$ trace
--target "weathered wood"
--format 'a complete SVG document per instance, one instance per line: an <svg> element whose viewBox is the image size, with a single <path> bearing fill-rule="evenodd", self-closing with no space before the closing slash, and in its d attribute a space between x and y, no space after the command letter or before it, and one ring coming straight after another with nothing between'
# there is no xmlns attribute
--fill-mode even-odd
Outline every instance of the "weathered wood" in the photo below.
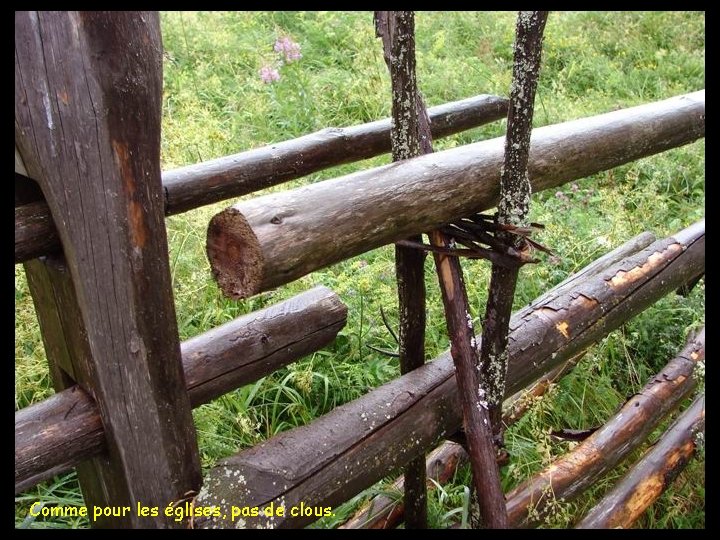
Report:
<svg viewBox="0 0 720 540"><path fill-rule="evenodd" d="M666 490L695 454L697 446L697 436L704 435L705 413L705 396L702 392L693 403L631 469L618 483L578 524L576 528L583 529L606 528L629 528L643 513Z"/></svg>
<svg viewBox="0 0 720 540"><path fill-rule="evenodd" d="M336 294L324 287L319 286L275 305L243 316L186 341L181 346L186 383L191 405L196 407L222 395L230 390L252 382L330 343L345 324L348 310ZM16 493L26 489L104 451L106 447L98 409L93 399L76 385L40 403L18 411L15 417L15 471ZM48 335L54 320L40 320L44 336ZM54 358L62 359L68 352L64 349L51 353Z"/></svg>
<svg viewBox="0 0 720 540"><path fill-rule="evenodd" d="M644 231L597 259L593 261L555 286L546 293L534 300L530 305L539 305L545 302L552 295L556 296L573 289L580 282L608 268L620 260L636 253L656 241L655 235L648 231Z"/></svg>
<svg viewBox="0 0 720 540"><path fill-rule="evenodd" d="M551 352L561 346L563 357L569 358L584 349L583 343L600 334L605 335L620 325L619 321L628 319L653 303L650 298L660 289L667 292L675 288L665 289L668 283L680 283L689 276L705 270L705 224L703 219L670 237L657 240L647 247L580 283L577 287L543 303L534 302L521 312L524 316L512 318L510 325L509 349L510 353L509 371L513 371L517 383L524 387L533 380L536 367L512 359L512 350L516 347L523 351L528 348L535 349L546 371L559 364L557 357L552 358ZM530 323L525 334L515 334L515 328L524 322ZM553 332L544 332L541 321L554 323ZM539 354L542 349L548 354ZM539 327L535 330L532 323Z"/></svg>
<svg viewBox="0 0 720 540"><path fill-rule="evenodd" d="M558 296L570 290L582 281L586 280L625 258L648 246L655 241L655 236L647 231L637 235L584 267L561 282L532 302L530 306L542 304L553 296ZM547 391L551 383L559 379L571 370L585 353L584 351L547 373L528 388L522 389L506 399L504 404L503 423L507 428L524 415L533 399L542 395ZM378 495L371 500L367 507L361 509L339 528L394 528L402 521L404 512L403 504L385 495ZM457 458L460 462L467 462L467 455L463 448L451 442L446 442L433 452L426 461L426 468L428 476L437 480L441 478L430 475L431 465L441 459L454 469ZM403 478L398 478L393 485L401 489ZM437 451L439 457L430 460Z"/></svg>
<svg viewBox="0 0 720 540"><path fill-rule="evenodd" d="M369 170L285 192L261 197L232 206L214 217L208 228L207 248L213 271L224 293L237 298L250 296L363 252L439 226L453 219L490 208L497 202L504 138L497 138ZM688 143L704 135L704 90L658 102L533 130L528 168L534 191L546 189L655 153Z"/></svg>
<svg viewBox="0 0 720 540"><path fill-rule="evenodd" d="M105 472L98 471L94 485L82 485L88 506L166 506L198 488L201 480L197 442L182 370L169 267L160 175L160 128L162 93L162 62L159 16L149 12L61 12L15 12L15 142L29 177L39 182L58 229L87 339L88 357L72 364L77 380L97 401L108 447ZM184 524L164 515L141 517L135 512L94 522L93 526L180 527Z"/></svg>
<svg viewBox="0 0 720 540"><path fill-rule="evenodd" d="M439 253L433 253L440 286L446 322L451 342L451 355L453 359L463 417L463 429L473 475L474 492L478 494L479 509L482 523L475 522L473 528L507 529L507 518L498 464L485 388L479 375L479 363L478 352L461 265L459 258ZM450 241L441 231L433 230L428 235L432 246L446 247Z"/></svg>
<svg viewBox="0 0 720 540"><path fill-rule="evenodd" d="M404 478L400 477L394 481L389 490L398 492L398 497L382 494L376 496L364 507L357 512L347 521L337 528L342 529L391 529L398 526L405 516L405 501L399 496L404 490ZM442 485L448 482L461 464L467 463L467 454L461 445L453 442L446 441L428 455L425 465L427 478L434 481L432 485L428 485L428 489L433 489L435 483Z"/></svg>
<svg viewBox="0 0 720 540"><path fill-rule="evenodd" d="M202 527L257 526L296 527L313 521L315 516L288 516L274 519L231 521L228 504L253 506L284 502L287 509L304 502L305 506L332 506L340 503L383 478L435 444L437 440L457 431L462 421L453 365L449 353L315 420L311 424L285 432L219 463L209 474L195 504L208 506L216 503L228 511L228 519L196 523ZM670 238L661 240L605 270L580 285L576 291L569 291L542 304L524 308L512 318L509 343L510 358L506 394L514 393L585 349L671 291L705 265L704 226L702 221Z"/></svg>
<svg viewBox="0 0 720 540"><path fill-rule="evenodd" d="M18 411L15 415L15 492L19 493L46 479L63 472L79 463L79 457L88 458L99 454L105 450L105 434L95 401L77 385L58 393L39 403ZM49 438L53 443L48 444Z"/></svg>
<svg viewBox="0 0 720 540"><path fill-rule="evenodd" d="M478 386L475 340L472 325L469 321L469 307L459 258L433 253L439 280L463 410L466 439L473 471L473 479L477 491L483 494L480 501L485 527L505 529L507 522L498 466L496 462L487 410L482 405L482 389ZM418 91L415 72L414 17L413 12L377 12L376 19L378 33L383 39L385 60L390 70L393 89L393 154L396 160L432 152L431 138L425 106ZM417 305L417 290L421 289L424 300L423 258L406 246L396 244L396 255L399 283L411 278L416 280L414 290L409 290L406 283L401 294L401 321L407 326L414 325L416 316L424 317L425 305ZM406 472L406 528L427 528L424 455L410 462L411 473ZM445 248L449 241L441 231L436 230L429 233L431 245ZM417 331L413 329L416 338L424 338ZM419 241L417 237L411 237L409 241ZM411 314L410 309L416 309L416 314ZM422 364L422 357L415 364Z"/></svg>
<svg viewBox="0 0 720 540"><path fill-rule="evenodd" d="M43 200L15 207L15 263L30 260L35 252L50 254L60 249L59 239L57 235L57 231L52 221L47 204Z"/></svg>
<svg viewBox="0 0 720 540"><path fill-rule="evenodd" d="M387 529L396 527L404 518L404 501L393 498L388 495L381 494L376 496L364 507L359 510L339 528L356 528ZM584 354L582 353L545 375L532 385L508 398L503 405L503 422L506 428L518 421L527 411L534 398L544 395L554 381L560 378L570 371ZM435 482L427 487L432 490L436 484L445 484L461 464L467 463L468 457L462 445L455 442L447 441L430 453L426 461L426 475ZM395 480L392 487L399 492L403 490L404 481L402 477Z"/></svg>
<svg viewBox="0 0 720 540"><path fill-rule="evenodd" d="M415 63L414 13L410 11L375 11L376 35L382 39L384 57L390 74L392 102L392 113L391 142L393 161L400 161L432 151L428 138L421 146L422 137L417 107L420 97L417 86ZM399 313L399 361L401 374L405 374L422 365L425 360L425 332L426 318L424 268L425 252L395 244L395 260ZM427 507L425 461L424 456L418 456L407 465L404 474L404 485L406 508L406 528L413 529L427 528ZM408 238L414 241L422 240L418 235Z"/></svg>
<svg viewBox="0 0 720 540"><path fill-rule="evenodd" d="M504 162L501 170L500 197L497 212L497 222L501 224L526 227L531 195L531 186L528 174L528 163L535 97L540 71L543 35L548 11L520 11L517 18L512 80L504 152ZM502 405L507 367L507 343L508 329L520 266L509 268L493 263L488 288L488 296L483 321L479 363L482 383L485 388L496 446L503 446ZM522 239L504 231L497 231L497 239L521 251L526 244Z"/></svg>
<svg viewBox="0 0 720 540"><path fill-rule="evenodd" d="M331 343L346 323L347 308L334 292L321 285L273 306L246 315L184 342L182 346L183 363L188 392L192 406L196 407L241 386L251 383Z"/></svg>
<svg viewBox="0 0 720 540"><path fill-rule="evenodd" d="M202 163L169 171L163 175L163 183L167 191L167 211L169 215L250 193L331 167L377 156L391 150L390 134L391 119L382 120L345 128L327 128L312 134ZM437 137L443 137L495 121L505 116L507 109L507 99L489 95L479 95L470 98L434 107L429 110L433 135Z"/></svg>
<svg viewBox="0 0 720 540"><path fill-rule="evenodd" d="M516 526L528 527L537 522L545 514L550 498L569 500L581 493L603 474L610 470L631 452L640 446L663 418L677 407L697 385L692 372L698 362L704 360L705 350L705 335L703 330L697 337L691 338L681 352L665 366L661 372L652 378L640 392L629 399L620 410L605 424L571 451L542 471L507 494L509 520Z"/></svg>
<svg viewBox="0 0 720 540"><path fill-rule="evenodd" d="M174 215L209 204L236 197L298 178L327 168L377 156L390 151L390 118L345 128L329 128L294 139L163 172L162 176L166 215ZM502 118L507 114L508 100L502 97L489 95L480 95L433 107L428 110L433 137L440 138L477 127ZM50 252L42 243L46 236L57 235L49 211L44 218L42 229L38 228L19 254L16 245L15 262L29 260ZM15 170L23 175L25 170L16 150ZM22 211L16 218L16 228L25 228ZM57 238L51 247L55 250L59 249Z"/></svg>

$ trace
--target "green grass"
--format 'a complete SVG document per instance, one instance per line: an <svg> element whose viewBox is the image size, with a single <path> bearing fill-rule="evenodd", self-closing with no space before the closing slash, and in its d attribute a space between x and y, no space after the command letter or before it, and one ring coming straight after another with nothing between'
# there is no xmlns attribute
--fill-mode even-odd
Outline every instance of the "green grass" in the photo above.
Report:
<svg viewBox="0 0 720 540"><path fill-rule="evenodd" d="M369 12L166 12L162 14L165 82L162 151L163 170L181 166L305 134L329 126L346 126L385 117L390 113L389 80ZM209 218L228 203L220 203L167 219L169 252L180 336L183 340L237 317L294 295L318 283L333 288L349 307L348 323L332 345L194 411L203 466L291 427L303 424L399 375L398 362L367 347L394 348L380 317L381 306L396 325L397 312L392 249L385 246L240 303L223 298L211 277L203 243ZM705 24L703 12L552 12L546 28L543 63L536 104L536 127L661 99L704 88ZM539 240L560 255L558 260L523 268L515 304L518 308L605 252L645 229L661 237L704 217L704 141L698 142L577 181L578 191L563 186L567 201L550 191L534 195L530 218L547 226ZM510 488L568 449L545 436L549 428L583 428L601 423L682 346L688 331L704 322L704 287L701 283L687 299L671 295L604 340L507 434L512 463L502 471L504 486ZM419 12L416 17L419 84L429 106L486 92L507 95L511 74L515 14L498 12ZM16 367L15 400L18 409L52 395L43 348L22 268L16 266ZM640 527L704 528L704 462L694 461L664 496L643 515ZM31 527L87 527L83 520L26 520L29 505L38 500L48 505L82 503L75 473L46 482L16 498L16 525ZM444 527L461 520L470 471L459 470L454 481L431 494L430 517L433 527ZM434 269L429 260L425 270L428 287L427 356L432 358L449 346ZM559 504L547 526L564 527L581 517L627 468L623 464L574 503ZM302 45L303 59L280 68L281 80L271 85L262 83L257 72L264 63L274 61L273 43L279 35L289 35ZM476 260L464 264L476 328L487 297L488 264ZM278 191L389 162L388 155L335 168L266 191ZM438 150L504 134L504 120L435 142ZM335 519L315 526L333 526L371 494L387 488L382 483L337 509Z"/></svg>

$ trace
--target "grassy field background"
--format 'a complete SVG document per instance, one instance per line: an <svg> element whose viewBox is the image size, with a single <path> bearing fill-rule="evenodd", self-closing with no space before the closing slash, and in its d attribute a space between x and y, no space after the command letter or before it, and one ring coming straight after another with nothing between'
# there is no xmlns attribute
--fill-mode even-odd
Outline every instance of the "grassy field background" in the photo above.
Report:
<svg viewBox="0 0 720 540"><path fill-rule="evenodd" d="M299 136L329 126L346 126L390 116L389 78L369 12L163 12L164 96L162 167L168 169ZM348 324L331 346L194 411L203 466L289 428L303 424L399 375L398 362L368 347L395 348L380 318L381 306L395 323L397 311L392 247L379 248L287 285L239 303L223 298L211 277L204 247L207 222L228 203L220 203L167 219L171 269L181 339L186 339L243 314L277 302L321 283L334 289L349 307ZM534 125L540 126L670 97L705 88L705 24L703 12L551 12L547 25ZM522 306L581 267L641 231L649 230L661 238L704 217L704 140L568 184L560 191L534 195L530 219L547 225L539 240L560 256L522 269L514 306ZM670 295L591 349L572 373L562 380L506 435L512 462L503 469L503 483L508 490L568 450L568 445L549 438L550 429L591 427L603 422L683 345L689 331L704 324L704 279L687 298ZM515 12L417 12L416 19L419 86L430 106L483 93L507 95L511 77ZM17 265L15 284L16 320L16 408L21 408L52 395L44 351L22 267ZM694 460L667 493L645 513L637 526L652 528L704 528L704 460ZM59 476L15 498L16 525L26 527L87 527L86 520L30 520L28 506L39 499L48 505L83 504L74 472ZM445 527L459 520L469 476L467 467L449 484L431 492L430 517L432 527ZM583 515L627 468L621 465L573 503L559 500L545 527L567 527ZM431 359L449 346L434 269L429 257L426 267L428 290L427 356ZM485 304L489 265L481 261L463 262L476 329ZM302 59L278 67L279 80L264 84L258 70L278 61L272 45L284 35L301 45ZM328 170L266 191L278 191L389 162L389 155ZM438 150L505 134L504 121L436 141ZM387 488L381 483L336 510L336 516L313 526L333 527L366 498Z"/></svg>

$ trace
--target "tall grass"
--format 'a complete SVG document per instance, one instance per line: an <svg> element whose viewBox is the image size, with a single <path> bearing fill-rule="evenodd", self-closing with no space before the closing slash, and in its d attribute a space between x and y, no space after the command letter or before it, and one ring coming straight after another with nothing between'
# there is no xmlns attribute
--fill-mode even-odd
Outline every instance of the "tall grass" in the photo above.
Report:
<svg viewBox="0 0 720 540"><path fill-rule="evenodd" d="M166 170L297 136L328 126L346 126L390 115L389 80L369 12L163 12L164 82L162 164ZM396 347L380 317L381 307L395 325L397 311L392 248L386 247L369 252L240 303L223 298L212 279L204 249L205 230L210 217L228 203L220 203L167 219L169 253L180 337L185 339L244 314L289 297L318 283L332 287L349 307L348 323L333 344L248 386L242 387L194 411L203 466L297 425L301 425L399 375L398 362L371 349ZM536 104L536 127L669 97L704 88L705 25L703 12L552 12L547 25L542 70ZM647 229L662 237L704 216L704 141L699 142L583 179L556 192L534 195L530 218L547 225L541 239L560 256L522 270L515 304L517 308L632 235ZM509 489L568 449L547 436L549 429L590 427L602 422L681 347L689 330L704 321L704 288L702 283L686 298L670 295L603 341L507 434L512 463L503 470L503 484ZM511 76L514 12L419 12L416 17L419 84L429 106L485 92L507 95ZM22 267L15 268L16 341L15 403L18 410L52 394L43 348ZM700 460L689 467L669 491L641 518L641 527L704 527L704 467ZM15 499L16 525L27 527L86 527L84 520L27 520L29 505L38 500L48 504L82 504L75 473L46 482ZM451 484L437 489L430 498L431 525L442 528L462 519L470 471L462 469ZM427 354L429 359L449 347L434 269L429 260L425 270L428 286ZM625 469L623 464L575 503L560 502L546 526L565 527L581 516ZM279 67L280 80L269 85L260 81L259 68L277 60L272 43L285 35L302 45L302 59ZM476 327L487 296L488 265L478 260L463 263ZM504 134L505 121L436 141L437 150ZM281 190L389 162L389 156L327 170L265 192ZM387 488L382 483L337 509L335 518L314 526L331 526L373 493Z"/></svg>

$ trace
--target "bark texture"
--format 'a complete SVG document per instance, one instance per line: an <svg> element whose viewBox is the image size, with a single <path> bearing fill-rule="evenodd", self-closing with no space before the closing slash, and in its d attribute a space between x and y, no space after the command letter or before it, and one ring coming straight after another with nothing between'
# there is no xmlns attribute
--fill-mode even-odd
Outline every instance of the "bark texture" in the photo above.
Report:
<svg viewBox="0 0 720 540"><path fill-rule="evenodd" d="M324 287L317 287L283 302L238 318L181 343L182 358L188 395L192 407L196 407L241 386L251 383L296 360L330 343L346 323L347 309L336 294ZM105 436L98 408L93 398L70 380L72 386L43 401L15 413L15 488L17 493L106 451ZM58 359L67 354L66 349L49 351L49 355ZM59 295L60 291L49 290L49 295Z"/></svg>
<svg viewBox="0 0 720 540"><path fill-rule="evenodd" d="M391 119L382 120L343 128L329 127L312 134L227 156L162 172L165 215L175 215L201 206L244 195L334 166L370 158L390 151ZM440 138L480 126L505 117L507 113L508 99L490 95L479 95L429 108L429 112L433 137ZM18 209L20 202L16 201L16 229L25 230L22 236L16 237L15 258L17 263L60 250L60 244L49 210ZM15 172L27 176L24 164L16 151Z"/></svg>
<svg viewBox="0 0 720 540"><path fill-rule="evenodd" d="M677 407L697 385L692 373L697 363L704 360L705 350L704 329L697 337L691 339L677 357L670 361L660 373L653 377L639 393L635 395L605 424L571 451L535 476L508 493L508 514L511 522L517 526L530 527L544 516L550 498L569 500L581 493L603 474L610 470L632 451L640 446L663 418Z"/></svg>
<svg viewBox="0 0 720 540"><path fill-rule="evenodd" d="M392 92L392 116L391 139L393 161L401 161L432 150L428 140L421 146L418 106L421 100L417 87L415 64L414 12L410 11L376 11L375 15L376 33L382 40L383 52L390 75ZM405 374L422 365L426 359L424 349L426 317L424 272L425 252L395 244L395 259L399 311L399 359L401 374ZM406 529L427 528L427 506L425 464L424 456L420 456L408 464L405 474ZM420 235L409 238L420 242Z"/></svg>
<svg viewBox="0 0 720 540"><path fill-rule="evenodd" d="M599 528L630 528L672 483L696 453L698 441L704 439L705 409L705 397L704 393L696 398L693 403L668 429L662 436L603 499L580 522L576 528L584 529Z"/></svg>
<svg viewBox="0 0 720 540"><path fill-rule="evenodd" d="M503 159L504 138L497 138L404 161L237 204L216 215L209 223L207 249L214 275L225 294L237 298L247 297L296 279L313 271L383 245L435 228L457 218L490 208L498 202L500 171ZM534 191L539 191L693 141L703 136L705 120L704 90L667 100L533 130L528 168Z"/></svg>
<svg viewBox="0 0 720 540"><path fill-rule="evenodd" d="M288 510L302 502L307 506L334 506L375 483L458 430L462 421L457 385L451 357L447 354L315 420L311 424L285 432L219 463L208 475L197 504L226 506L223 500L249 506L284 503ZM506 394L515 393L588 347L665 295L673 291L690 276L705 271L704 223L700 222L671 237L660 240L600 272L577 287L523 309L511 319L510 356ZM203 527L298 527L314 521L316 516L290 516L230 521L229 514L227 520L201 520L196 524Z"/></svg>
<svg viewBox="0 0 720 540"><path fill-rule="evenodd" d="M531 185L527 170L535 97L539 76L544 28L548 15L547 11L520 11L517 18L513 70L504 154L504 163L501 171L500 198L497 213L497 223L516 226L526 226L531 194ZM507 367L507 341L508 329L519 271L519 267L507 268L493 263L483 326L480 354L481 378L486 389L487 397L496 444L502 447L502 405ZM497 236L499 240L522 251L525 246L523 241L508 232L498 231Z"/></svg>

